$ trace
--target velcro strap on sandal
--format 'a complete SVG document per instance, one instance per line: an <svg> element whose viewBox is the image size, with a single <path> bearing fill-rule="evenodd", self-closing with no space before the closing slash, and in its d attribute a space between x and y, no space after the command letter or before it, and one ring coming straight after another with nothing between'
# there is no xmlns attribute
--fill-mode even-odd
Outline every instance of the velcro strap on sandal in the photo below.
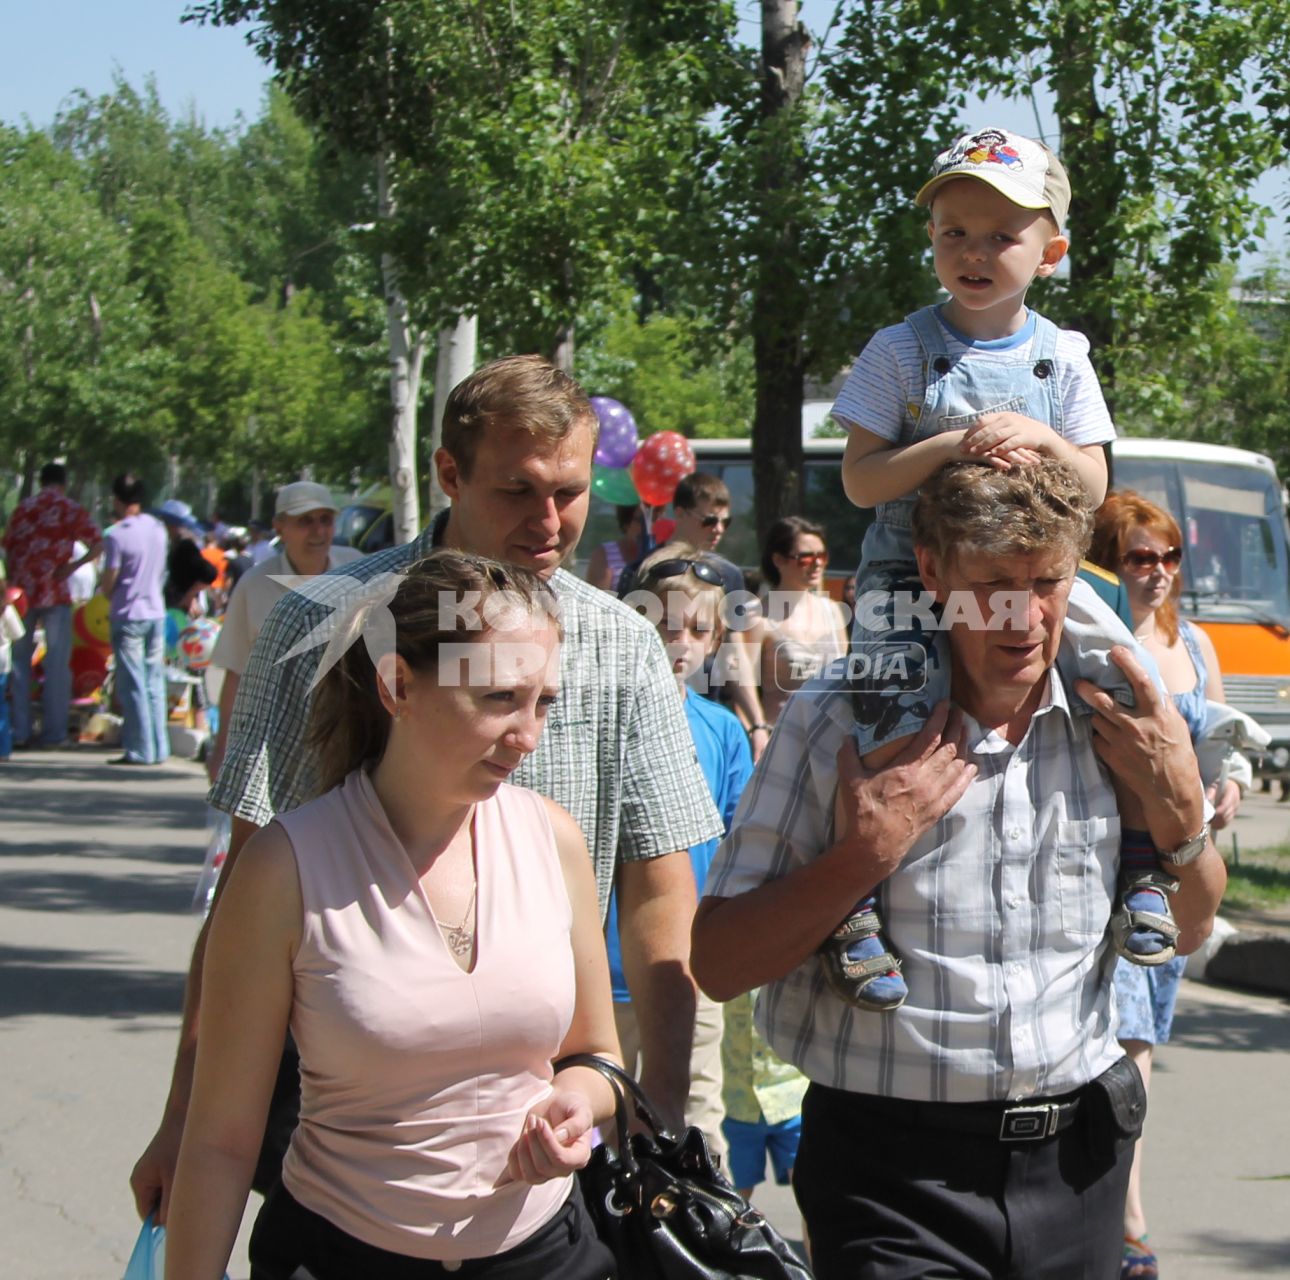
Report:
<svg viewBox="0 0 1290 1280"><path fill-rule="evenodd" d="M857 961L845 959L840 964L841 971L848 980L854 980L878 974L885 974L900 970L901 962L889 952L881 955Z"/></svg>
<svg viewBox="0 0 1290 1280"><path fill-rule="evenodd" d="M839 941L848 941L877 934L882 930L881 921L874 911L864 911L850 916L833 932L832 937Z"/></svg>

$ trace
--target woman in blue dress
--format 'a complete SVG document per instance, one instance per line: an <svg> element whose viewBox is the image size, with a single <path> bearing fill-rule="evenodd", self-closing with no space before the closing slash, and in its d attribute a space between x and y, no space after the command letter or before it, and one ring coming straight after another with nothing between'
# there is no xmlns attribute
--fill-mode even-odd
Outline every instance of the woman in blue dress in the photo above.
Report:
<svg viewBox="0 0 1290 1280"><path fill-rule="evenodd" d="M1178 615L1177 602L1181 592L1182 537L1178 524L1167 511L1130 490L1110 494L1098 512L1089 559L1119 575L1126 589L1135 635L1154 657L1167 686L1195 741L1206 725L1206 701L1226 702L1215 650L1209 636ZM1115 976L1120 1042L1149 1084L1154 1045L1168 1041L1185 957L1149 968L1118 961ZM1141 1194L1142 1139L1138 1141L1125 1208L1125 1250L1120 1280L1147 1280L1158 1275L1158 1261L1146 1242L1146 1223ZM1238 784L1229 778L1220 791L1214 784L1206 791L1215 808L1212 828L1222 828L1234 818L1242 796Z"/></svg>

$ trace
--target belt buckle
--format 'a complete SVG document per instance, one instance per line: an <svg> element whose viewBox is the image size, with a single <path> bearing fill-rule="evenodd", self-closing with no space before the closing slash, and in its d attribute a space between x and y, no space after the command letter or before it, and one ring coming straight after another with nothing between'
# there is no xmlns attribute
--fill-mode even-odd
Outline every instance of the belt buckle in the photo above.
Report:
<svg viewBox="0 0 1290 1280"><path fill-rule="evenodd" d="M1003 1112L998 1140L1005 1142L1024 1142L1041 1140L1056 1133L1060 1108L1055 1102L1037 1105L1012 1107Z"/></svg>

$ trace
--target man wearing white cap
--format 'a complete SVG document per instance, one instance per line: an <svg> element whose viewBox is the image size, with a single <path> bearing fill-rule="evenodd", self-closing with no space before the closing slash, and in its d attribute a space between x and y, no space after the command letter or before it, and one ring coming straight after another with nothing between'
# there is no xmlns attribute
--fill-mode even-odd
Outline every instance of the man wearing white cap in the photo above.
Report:
<svg viewBox="0 0 1290 1280"><path fill-rule="evenodd" d="M223 758L228 727L241 676L246 668L256 638L273 605L300 579L315 576L362 557L357 549L332 543L337 506L326 486L302 480L282 486L277 493L273 527L283 549L259 562L241 577L229 601L220 635L212 655L211 664L225 671L219 702L219 728L216 742L207 759L208 774L214 781Z"/></svg>

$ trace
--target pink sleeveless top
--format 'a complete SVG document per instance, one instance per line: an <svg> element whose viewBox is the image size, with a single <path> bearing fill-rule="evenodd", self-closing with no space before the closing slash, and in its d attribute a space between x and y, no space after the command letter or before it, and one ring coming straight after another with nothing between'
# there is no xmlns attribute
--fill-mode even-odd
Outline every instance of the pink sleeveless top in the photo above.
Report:
<svg viewBox="0 0 1290 1280"><path fill-rule="evenodd" d="M365 773L359 770L339 787L278 819L295 851L303 902L303 937L295 962L291 1028L301 1056L302 1114L284 1163L284 1185L299 1202L366 1243L408 1256L445 1261L489 1256L518 1244L551 1218L571 1192L571 1178L535 1186L505 1181L505 1162L528 1110L550 1093L551 1064L570 1025L576 1000L571 941L572 911L550 822L540 795L508 784L474 810L477 892L476 964L469 975L454 962L415 873Z"/></svg>

